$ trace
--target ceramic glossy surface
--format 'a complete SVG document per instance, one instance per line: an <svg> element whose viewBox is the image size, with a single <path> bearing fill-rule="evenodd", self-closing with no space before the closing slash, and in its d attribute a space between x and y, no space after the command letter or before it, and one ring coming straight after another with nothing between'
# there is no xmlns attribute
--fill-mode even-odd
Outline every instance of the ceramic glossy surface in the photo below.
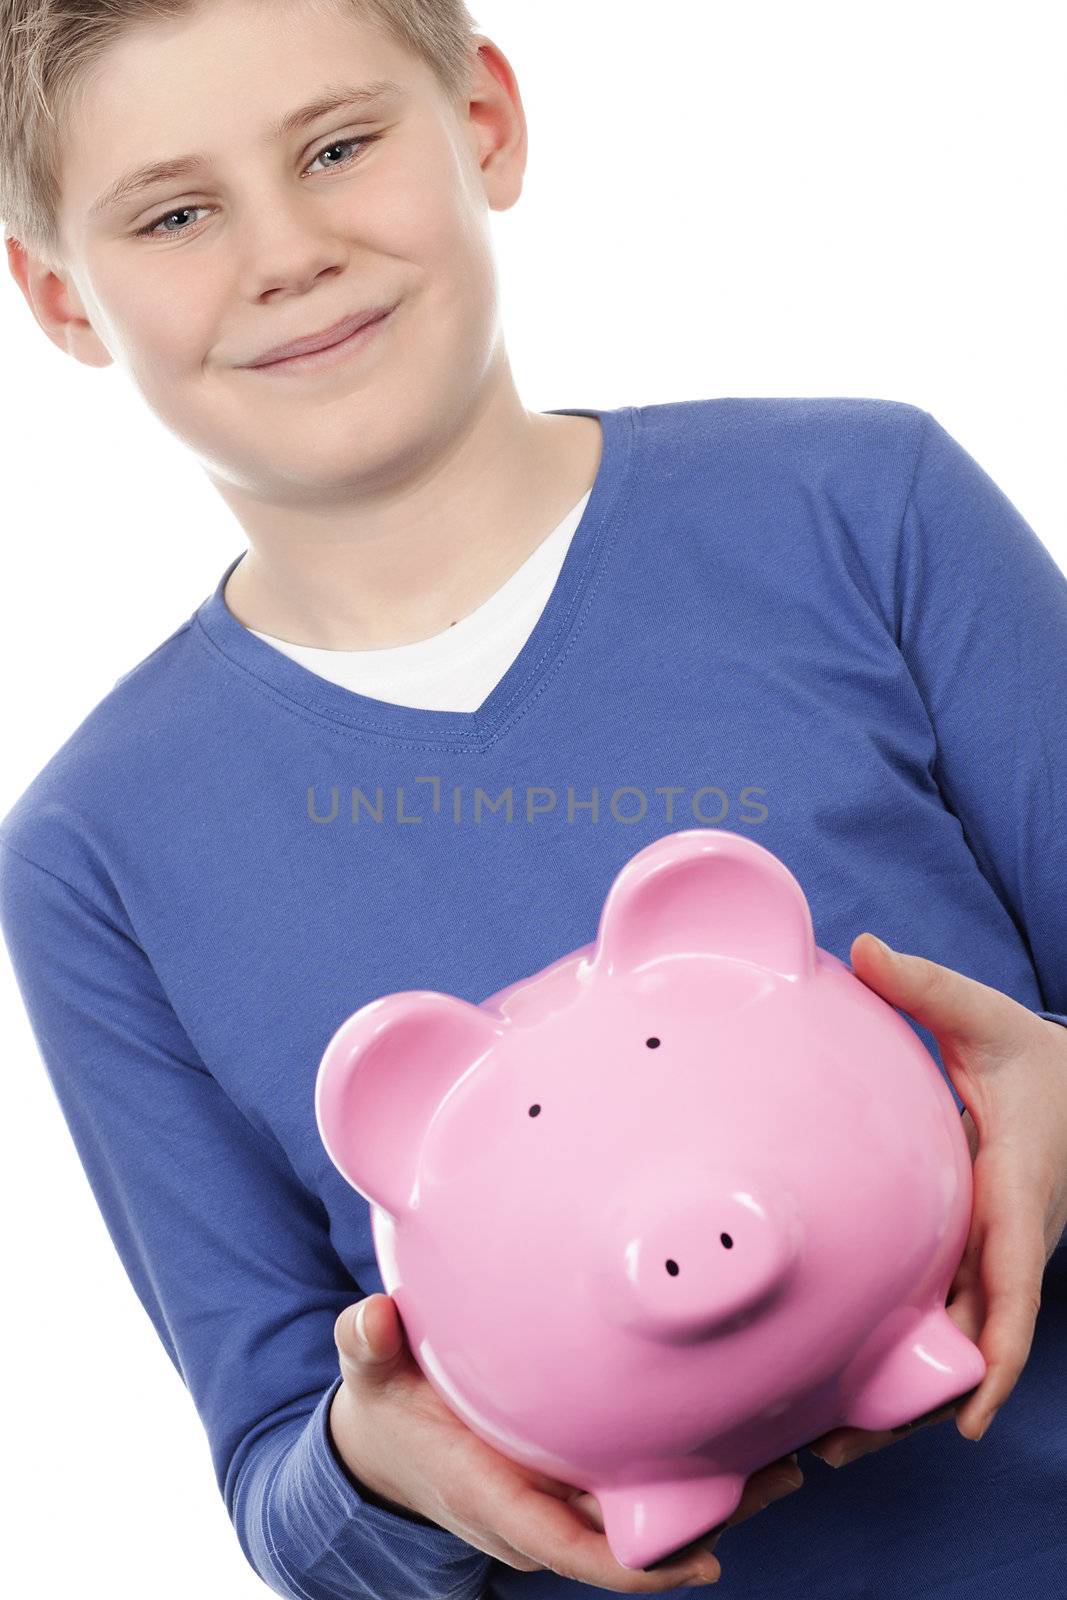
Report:
<svg viewBox="0 0 1067 1600"><path fill-rule="evenodd" d="M731 1517L751 1473L838 1425L887 1430L947 1404L982 1380L985 1360L944 1311L969 1228L973 1169L953 1095L929 1052L903 1017L817 944L802 886L775 855L749 838L717 828L673 832L638 852L616 877L603 904L596 940L477 1004L429 990L392 994L361 1007L330 1039L316 1077L316 1120L331 1161L370 1204L379 1270L422 1371L459 1418L500 1453L596 1495L615 1559L629 1568L647 1567Z"/></svg>

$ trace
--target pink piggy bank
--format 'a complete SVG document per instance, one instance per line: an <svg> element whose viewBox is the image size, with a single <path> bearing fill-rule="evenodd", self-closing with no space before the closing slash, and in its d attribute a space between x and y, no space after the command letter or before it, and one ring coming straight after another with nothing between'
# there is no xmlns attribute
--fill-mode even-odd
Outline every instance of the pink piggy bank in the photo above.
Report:
<svg viewBox="0 0 1067 1600"><path fill-rule="evenodd" d="M887 1430L949 1403L982 1380L986 1361L946 1314L945 1299L966 1244L972 1201L972 1163L956 1104L933 1058L904 1018L815 942L809 906L795 877L769 850L728 830L673 832L635 854L611 884L595 940L476 1005L436 991L398 992L362 1006L330 1039L316 1078L316 1120L331 1161L370 1204L378 1266L421 1371L468 1428L507 1457L595 1495L613 1556L628 1568L646 1568L731 1517L751 1473L838 1425Z"/></svg>

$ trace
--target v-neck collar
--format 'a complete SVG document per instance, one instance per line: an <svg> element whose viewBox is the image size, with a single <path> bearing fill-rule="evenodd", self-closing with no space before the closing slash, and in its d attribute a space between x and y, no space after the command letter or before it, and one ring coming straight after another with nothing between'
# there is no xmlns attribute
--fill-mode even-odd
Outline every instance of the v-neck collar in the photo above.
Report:
<svg viewBox="0 0 1067 1600"><path fill-rule="evenodd" d="M518 655L480 706L472 712L429 710L384 701L356 692L317 674L259 638L235 617L224 601L224 589L245 551L227 566L213 594L198 608L192 620L204 644L314 720L326 719L372 737L404 744L476 751L485 749L501 735L560 660L567 640L581 617L581 604L614 526L614 519L633 460L634 406L606 410L594 408L559 408L548 413L597 417L602 425L601 458L588 500L544 609Z"/></svg>

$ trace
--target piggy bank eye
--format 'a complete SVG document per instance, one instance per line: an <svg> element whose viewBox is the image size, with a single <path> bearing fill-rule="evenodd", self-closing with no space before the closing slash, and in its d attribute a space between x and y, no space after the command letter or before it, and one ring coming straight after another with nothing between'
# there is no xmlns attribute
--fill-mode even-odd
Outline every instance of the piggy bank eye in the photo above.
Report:
<svg viewBox="0 0 1067 1600"><path fill-rule="evenodd" d="M648 1048L658 1048L661 1042L658 1037L651 1037L646 1040L646 1044ZM529 1107L528 1116L534 1117L540 1114L541 1108L539 1104Z"/></svg>

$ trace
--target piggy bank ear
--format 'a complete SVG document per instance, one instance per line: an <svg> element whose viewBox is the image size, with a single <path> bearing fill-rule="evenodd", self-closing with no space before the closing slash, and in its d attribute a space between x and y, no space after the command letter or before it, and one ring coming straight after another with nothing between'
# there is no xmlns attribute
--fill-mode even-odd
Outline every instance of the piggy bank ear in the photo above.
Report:
<svg viewBox="0 0 1067 1600"><path fill-rule="evenodd" d="M396 1217L411 1204L420 1146L432 1116L453 1084L503 1037L505 1027L480 1007L436 991L404 991L371 1002L349 1017L332 1036L319 1065L315 1091L315 1110L320 1136L334 1165L363 1196Z"/></svg>
<svg viewBox="0 0 1067 1600"><path fill-rule="evenodd" d="M656 960L687 955L720 955L754 964L793 979L814 973L815 941L809 906L797 880L774 854L749 839L723 829L696 829L669 834L636 854L616 877L603 905L592 966L606 976L627 975Z"/></svg>

